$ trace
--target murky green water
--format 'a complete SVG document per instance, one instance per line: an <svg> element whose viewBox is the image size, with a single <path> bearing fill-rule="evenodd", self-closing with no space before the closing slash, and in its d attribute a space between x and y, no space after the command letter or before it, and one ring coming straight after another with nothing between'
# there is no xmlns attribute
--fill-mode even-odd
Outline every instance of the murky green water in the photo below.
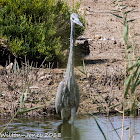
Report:
<svg viewBox="0 0 140 140"><path fill-rule="evenodd" d="M75 121L74 125L67 124L63 125L61 124L61 120L57 120L53 118L27 118L29 119L21 118L15 119L7 128L5 133L1 134L0 133L1 140L5 139L9 140L13 139L22 140L26 140L34 139L32 140L41 139L47 139L51 140L55 139L62 140L104 140L104 138L95 121L93 117L84 116L80 117L80 115ZM120 116L110 117L110 121L105 117L101 116L97 116L97 120L99 124L106 136L108 140L119 140L121 137L121 133L122 117ZM133 134L135 134L134 137L135 140L140 140L140 118L135 118L127 117L125 118L124 127L124 140L129 140L129 136L133 138ZM1 119L0 122L0 131L5 127L9 120L5 119ZM114 131L113 127L116 129L117 133Z"/></svg>

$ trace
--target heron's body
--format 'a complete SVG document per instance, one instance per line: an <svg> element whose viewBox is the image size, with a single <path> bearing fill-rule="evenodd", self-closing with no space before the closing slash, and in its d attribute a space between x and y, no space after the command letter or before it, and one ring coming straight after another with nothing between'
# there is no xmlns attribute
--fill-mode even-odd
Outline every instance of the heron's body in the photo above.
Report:
<svg viewBox="0 0 140 140"><path fill-rule="evenodd" d="M57 113L60 113L61 115L62 120L65 121L69 121L69 120L71 116L72 121L73 121L75 114L79 105L79 91L78 86L74 78L73 77L69 77L69 80L68 78L64 78L60 83L58 87L57 96L56 94L56 99L57 99L55 104L56 104L57 107L56 108Z"/></svg>
<svg viewBox="0 0 140 140"><path fill-rule="evenodd" d="M71 16L71 27L70 44L70 52L67 67L66 72L64 78L60 83L58 87L57 93L56 96L55 104L56 112L61 114L61 119L62 117L63 122L69 121L70 117L73 124L74 121L74 118L79 105L79 89L76 81L74 75L74 66L73 62L74 44L74 35L75 23L80 25L81 26L82 26L81 21L80 23L79 18L77 14L73 13Z"/></svg>

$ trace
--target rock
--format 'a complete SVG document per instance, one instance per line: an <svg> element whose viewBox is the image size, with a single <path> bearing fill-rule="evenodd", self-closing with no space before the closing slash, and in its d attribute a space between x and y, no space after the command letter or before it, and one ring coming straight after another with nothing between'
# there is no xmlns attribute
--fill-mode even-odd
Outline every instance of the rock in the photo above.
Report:
<svg viewBox="0 0 140 140"><path fill-rule="evenodd" d="M52 75L47 74L45 75L40 77L38 80L39 81L46 79L51 79L52 77Z"/></svg>
<svg viewBox="0 0 140 140"><path fill-rule="evenodd" d="M117 42L118 41L114 40L113 44L117 44Z"/></svg>
<svg viewBox="0 0 140 140"><path fill-rule="evenodd" d="M98 40L102 38L100 35L95 35L93 38L93 39Z"/></svg>
<svg viewBox="0 0 140 140"><path fill-rule="evenodd" d="M1 64L0 66L0 70L3 70L4 68Z"/></svg>
<svg viewBox="0 0 140 140"><path fill-rule="evenodd" d="M7 72L10 73L12 71L13 67L13 63L10 63L6 68Z"/></svg>
<svg viewBox="0 0 140 140"><path fill-rule="evenodd" d="M39 89L39 87L37 86L30 86L29 89Z"/></svg>

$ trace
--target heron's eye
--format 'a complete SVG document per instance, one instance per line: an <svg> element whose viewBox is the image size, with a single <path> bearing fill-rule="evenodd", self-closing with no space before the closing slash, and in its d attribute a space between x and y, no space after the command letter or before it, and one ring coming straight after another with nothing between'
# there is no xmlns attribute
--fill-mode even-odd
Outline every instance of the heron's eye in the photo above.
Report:
<svg viewBox="0 0 140 140"><path fill-rule="evenodd" d="M74 18L71 19L74 20Z"/></svg>

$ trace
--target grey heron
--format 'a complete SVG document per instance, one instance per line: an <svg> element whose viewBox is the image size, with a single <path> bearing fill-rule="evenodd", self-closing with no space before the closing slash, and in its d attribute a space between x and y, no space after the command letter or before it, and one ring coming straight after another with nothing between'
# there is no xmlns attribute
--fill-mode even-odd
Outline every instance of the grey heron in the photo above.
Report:
<svg viewBox="0 0 140 140"><path fill-rule="evenodd" d="M74 50L74 46L75 38L74 40L75 32L75 24L77 24L81 26L83 26L84 25L80 22L79 17L76 13L72 13L70 18L71 24L70 44L70 51L67 65L66 72L64 76L64 78L59 84L58 89L56 95L55 103L56 113L58 114L60 113L62 121L65 122L69 121L71 117L71 123L75 122L74 121L74 118L79 105L79 89L77 83L75 79L74 72L74 63L73 58Z"/></svg>

